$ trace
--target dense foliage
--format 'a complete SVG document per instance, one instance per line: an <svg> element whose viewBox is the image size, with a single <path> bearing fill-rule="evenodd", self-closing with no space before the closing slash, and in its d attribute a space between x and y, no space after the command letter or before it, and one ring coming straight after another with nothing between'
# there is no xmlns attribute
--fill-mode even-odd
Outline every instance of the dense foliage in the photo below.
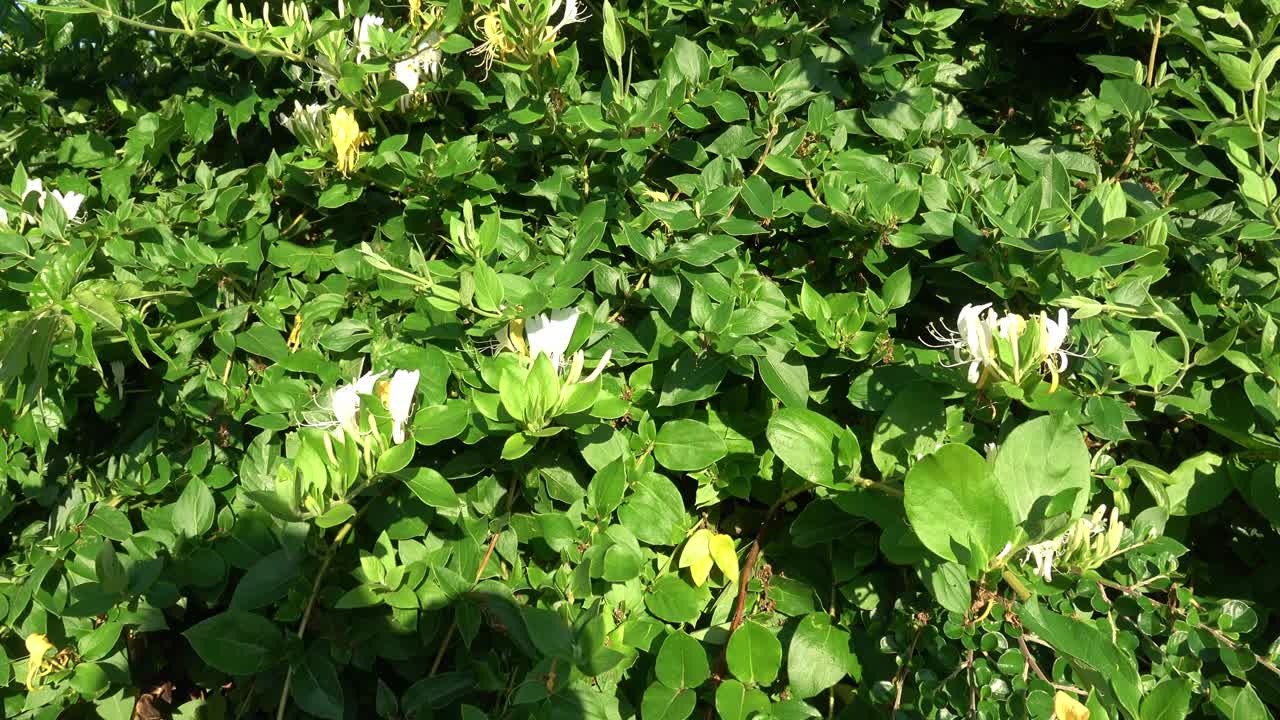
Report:
<svg viewBox="0 0 1280 720"><path fill-rule="evenodd" d="M763 718L1269 718L1280 697L1276 624L1280 510L1280 200L1275 173L1280 157L1280 0L1069 0L431 0L245 4L198 0L58 0L0 6L0 718L609 718Z"/></svg>

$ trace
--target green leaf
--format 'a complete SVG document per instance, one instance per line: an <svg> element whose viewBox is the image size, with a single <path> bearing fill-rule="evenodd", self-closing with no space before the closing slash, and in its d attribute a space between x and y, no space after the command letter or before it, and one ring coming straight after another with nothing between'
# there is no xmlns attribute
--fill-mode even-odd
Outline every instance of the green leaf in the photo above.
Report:
<svg viewBox="0 0 1280 720"><path fill-rule="evenodd" d="M1246 685L1242 687L1235 686L1225 687L1218 687L1211 697L1212 705L1228 720L1271 720L1272 716L1251 686Z"/></svg>
<svg viewBox="0 0 1280 720"><path fill-rule="evenodd" d="M969 610L971 599L971 589L969 580L964 566L953 562L945 562L926 565L920 571L926 584L939 604L946 609L959 614L964 614Z"/></svg>
<svg viewBox="0 0 1280 720"><path fill-rule="evenodd" d="M292 698L302 710L312 715L329 720L342 720L344 708L343 686L334 663L314 647L307 655L304 662L296 668L291 693Z"/></svg>
<svg viewBox="0 0 1280 720"><path fill-rule="evenodd" d="M1017 615L1028 629L1047 642L1060 654L1069 657L1090 682L1105 690L1111 702L1117 703L1131 717L1139 717L1140 680L1132 655L1111 642L1110 634L1089 623L1071 619L1044 609L1035 600L1021 605Z"/></svg>
<svg viewBox="0 0 1280 720"><path fill-rule="evenodd" d="M250 611L265 607L278 601L284 597L299 575L297 557L289 551L281 549L267 555L251 566L237 585L230 602L230 608L235 610Z"/></svg>
<svg viewBox="0 0 1280 720"><path fill-rule="evenodd" d="M116 508L101 503L85 521L86 528L110 540L125 542L131 538L133 533L131 524L126 514Z"/></svg>
<svg viewBox="0 0 1280 720"><path fill-rule="evenodd" d="M685 511L683 498L678 488L665 476L655 473L648 473L637 479L632 488L632 494L617 511L619 521L641 542L652 545L675 545L682 541L690 521Z"/></svg>
<svg viewBox="0 0 1280 720"><path fill-rule="evenodd" d="M1214 56L1215 61L1230 85L1237 90L1247 92L1253 90L1253 73L1250 63L1236 56L1221 53Z"/></svg>
<svg viewBox="0 0 1280 720"><path fill-rule="evenodd" d="M817 413L808 410L787 407L779 410L770 418L766 432L770 446L787 467L807 481L818 485L832 486L834 482L835 453L833 449L834 439L832 423Z"/></svg>
<svg viewBox="0 0 1280 720"><path fill-rule="evenodd" d="M119 559L113 544L109 541L102 544L101 548L95 558L95 574L104 591L111 594L122 593L127 588L129 579L127 572Z"/></svg>
<svg viewBox="0 0 1280 720"><path fill-rule="evenodd" d="M625 39L621 23L617 19L616 14L609 0L605 0L603 8L604 17L603 30L603 42L606 54L621 66L625 51Z"/></svg>
<svg viewBox="0 0 1280 720"><path fill-rule="evenodd" d="M381 474L393 474L406 467L413 458L416 450L416 442L404 442L390 447L379 456L377 463L377 472Z"/></svg>
<svg viewBox="0 0 1280 720"><path fill-rule="evenodd" d="M687 350L679 356L664 378L658 405L662 407L670 407L706 399L714 395L727 373L728 365L719 357L700 357Z"/></svg>
<svg viewBox="0 0 1280 720"><path fill-rule="evenodd" d="M418 445L429 446L457 437L467 430L469 415L469 407L465 400L450 399L443 404L423 407L415 415L412 426L412 434Z"/></svg>
<svg viewBox="0 0 1280 720"><path fill-rule="evenodd" d="M944 559L969 565L972 555L983 566L1013 538L1014 518L1003 488L992 473L983 457L966 445L948 444L916 463L906 476L904 504L913 529L925 546Z"/></svg>
<svg viewBox="0 0 1280 720"><path fill-rule="evenodd" d="M1150 110L1152 103L1150 94L1147 89L1130 79L1107 79L1102 82L1098 98L1103 102L1118 110L1131 118L1136 118Z"/></svg>
<svg viewBox="0 0 1280 720"><path fill-rule="evenodd" d="M757 365L760 376L769 390L789 408L805 408L809 401L809 378L807 366L803 360L792 353L787 356L771 350L762 357L757 357Z"/></svg>
<svg viewBox="0 0 1280 720"><path fill-rule="evenodd" d="M436 509L447 510L453 510L462 507L462 501L447 480L438 472L430 468L414 468L411 474L402 473L398 475L414 494L425 504Z"/></svg>
<svg viewBox="0 0 1280 720"><path fill-rule="evenodd" d="M757 175L748 179L742 187L742 197L753 214L761 218L772 218L774 214L774 200L773 191L769 184L763 177Z"/></svg>
<svg viewBox="0 0 1280 720"><path fill-rule="evenodd" d="M353 185L343 182L338 182L326 189L316 201L320 208L335 209L351 203L360 198L364 190L364 185Z"/></svg>
<svg viewBox="0 0 1280 720"><path fill-rule="evenodd" d="M776 679L781 665L782 655L781 645L776 636L758 623L748 620L741 625L731 637L727 647L727 664L734 676L745 682L761 686L769 686Z"/></svg>
<svg viewBox="0 0 1280 720"><path fill-rule="evenodd" d="M678 471L690 471L702 469L723 458L728 453L723 436L702 422L688 419L680 419L664 423L657 434L654 450L654 458L665 468Z"/></svg>
<svg viewBox="0 0 1280 720"><path fill-rule="evenodd" d="M993 469L994 478L1007 497L1015 522L1021 524L1033 539L1038 539L1047 521L1050 503L1064 493L1076 493L1070 504L1070 519L1083 516L1089 500L1090 457L1081 433L1066 416L1040 416L1016 427L998 447Z"/></svg>
<svg viewBox="0 0 1280 720"><path fill-rule="evenodd" d="M912 282L909 266L904 266L885 280L881 293L886 306L890 309L895 309L906 305L909 300Z"/></svg>
<svg viewBox="0 0 1280 720"><path fill-rule="evenodd" d="M706 604L707 594L704 589L696 588L677 575L664 575L656 581L650 591L645 596L645 605L654 616L672 623L691 623L697 620Z"/></svg>
<svg viewBox="0 0 1280 720"><path fill-rule="evenodd" d="M174 507L173 516L173 525L175 530L186 537L200 537L212 527L215 514L215 502L212 493L204 482L197 478L192 478L187 484Z"/></svg>
<svg viewBox="0 0 1280 720"><path fill-rule="evenodd" d="M655 672L659 681L671 688L682 689L700 687L710 676L710 669L705 650L697 640L682 632L675 632L667 636L656 657Z"/></svg>
<svg viewBox="0 0 1280 720"><path fill-rule="evenodd" d="M202 660L215 669L233 675L249 675L267 669L280 660L283 647L283 637L277 624L259 615L239 610L230 610L211 617L188 629L183 633Z"/></svg>
<svg viewBox="0 0 1280 720"><path fill-rule="evenodd" d="M801 620L791 639L787 656L787 674L792 694L798 698L809 698L834 685L848 675L860 676L861 672L858 660L850 648L850 635L846 631L832 626L828 615L824 613L811 613Z"/></svg>
<svg viewBox="0 0 1280 720"><path fill-rule="evenodd" d="M1158 683L1142 700L1140 716L1141 720L1182 720L1189 714L1192 688L1189 682L1180 678L1169 677Z"/></svg>
<svg viewBox="0 0 1280 720"><path fill-rule="evenodd" d="M652 683L645 691L642 698L640 714L640 720L684 720L692 714L696 703L696 694L689 690L683 690L673 689L660 683Z"/></svg>
<svg viewBox="0 0 1280 720"><path fill-rule="evenodd" d="M758 689L747 687L737 680L727 679L717 688L715 696L715 706L721 720L747 720L758 713L765 713L769 707L769 698L765 693Z"/></svg>

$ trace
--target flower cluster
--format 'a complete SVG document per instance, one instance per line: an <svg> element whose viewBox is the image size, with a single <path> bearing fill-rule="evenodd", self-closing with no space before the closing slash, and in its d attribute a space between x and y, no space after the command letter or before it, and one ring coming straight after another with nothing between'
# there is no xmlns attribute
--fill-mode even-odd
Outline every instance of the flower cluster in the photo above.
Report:
<svg viewBox="0 0 1280 720"><path fill-rule="evenodd" d="M532 27L522 14L513 12L509 0L504 0L496 9L479 17L475 23L475 30L483 41L468 53L481 56L486 75L494 62L514 55L521 64L530 64L546 53L555 62L554 46L561 31L570 25L583 22L590 17L585 8L576 0L552 0L541 18L534 17ZM560 12L560 20L553 25L550 19Z"/></svg>
<svg viewBox="0 0 1280 720"><path fill-rule="evenodd" d="M48 197L52 197L62 209L69 222L77 221L80 208L87 196L70 190L65 194L57 190L45 191L42 180L28 178L22 197L24 201L29 196L34 194L37 198L38 206L43 210ZM7 225L9 221L8 213L0 207L0 224ZM20 215L22 223L35 223L36 219L26 213Z"/></svg>
<svg viewBox="0 0 1280 720"><path fill-rule="evenodd" d="M279 122L301 142L315 149L321 149L325 147L328 134L326 124L327 108L326 104L316 103L304 105L295 100L293 113L287 115L282 113L278 116Z"/></svg>
<svg viewBox="0 0 1280 720"><path fill-rule="evenodd" d="M362 131L353 109L339 103L346 93L340 88L342 64L351 60L361 64L373 58L383 33L391 33L386 20L379 15L367 14L353 19L349 42L344 34L323 44L327 50L311 62L318 75L316 85L323 93L329 102L304 105L296 100L292 114L279 114L278 121L302 143L316 150L325 150L331 145L335 149L337 169L346 176L357 166L361 147L371 142L368 135ZM445 38L436 27L440 18L439 11L423 11L419 1L411 6L410 19L421 38L408 56L396 61L389 75L404 86L407 92L399 100L400 110L407 110L419 100L418 91L423 79L436 80L442 75L444 56L439 47ZM309 23L309 18L304 15L297 21ZM384 77L379 73L373 73L374 79ZM340 3L340 15L346 12Z"/></svg>
<svg viewBox="0 0 1280 720"><path fill-rule="evenodd" d="M1028 546L1025 551L1024 562L1034 564L1034 573L1049 582L1052 578L1052 570L1055 565L1085 570L1097 567L1116 554L1119 549L1125 526L1120 520L1118 509L1113 507L1108 520L1105 505L1098 507L1091 516L1080 518L1067 530L1057 537Z"/></svg>
<svg viewBox="0 0 1280 720"><path fill-rule="evenodd" d="M600 376L611 358L611 349L606 351L592 372L584 378L581 374L585 358L584 351L580 349L566 359L566 354L572 339L580 313L576 308L566 308L545 313L526 320L515 320L499 330L496 337L498 350L515 352L531 361L536 359L539 354L546 355L561 376L566 377L570 383L591 383Z"/></svg>
<svg viewBox="0 0 1280 720"><path fill-rule="evenodd" d="M344 175L350 174L355 168L359 158L360 148L370 142L368 135L361 130L353 110L347 107L337 108L330 118L330 133L337 158L337 169Z"/></svg>
<svg viewBox="0 0 1280 720"><path fill-rule="evenodd" d="M391 417L392 423L393 442L397 444L404 442L406 438L405 430L413 403L420 375L419 371L396 370L388 380L381 380L385 372L367 373L351 383L335 390L332 397L331 406L334 423L339 428L358 433L359 429L358 417L363 397L376 395L386 408Z"/></svg>
<svg viewBox="0 0 1280 720"><path fill-rule="evenodd" d="M1055 320L1044 313L1028 318L1013 312L1000 316L989 303L980 305L966 304L959 313L954 330L941 321L928 325L932 340L925 343L931 347L951 349L956 365L968 365L968 380L981 386L991 375L1020 385L1034 370L1040 370L1050 376L1050 393L1057 390L1061 373L1065 371L1070 353L1064 347L1069 331L1069 317L1066 309L1060 309Z"/></svg>

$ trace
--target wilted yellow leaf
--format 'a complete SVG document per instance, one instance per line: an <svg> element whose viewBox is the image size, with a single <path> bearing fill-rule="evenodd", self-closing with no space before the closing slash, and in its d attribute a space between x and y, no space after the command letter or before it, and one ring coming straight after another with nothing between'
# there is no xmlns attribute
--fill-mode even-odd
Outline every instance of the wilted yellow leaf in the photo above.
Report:
<svg viewBox="0 0 1280 720"><path fill-rule="evenodd" d="M739 567L732 538L724 534L716 534L709 540L709 555L728 581L732 581L738 579Z"/></svg>
<svg viewBox="0 0 1280 720"><path fill-rule="evenodd" d="M705 583L713 565L713 561L709 544L714 534L710 530L703 528L695 532L688 540L680 555L679 564L681 568L688 567L695 585L700 586Z"/></svg>
<svg viewBox="0 0 1280 720"><path fill-rule="evenodd" d="M1054 717L1058 720L1088 720L1091 712L1081 703L1071 695L1062 691L1057 691L1054 700Z"/></svg>

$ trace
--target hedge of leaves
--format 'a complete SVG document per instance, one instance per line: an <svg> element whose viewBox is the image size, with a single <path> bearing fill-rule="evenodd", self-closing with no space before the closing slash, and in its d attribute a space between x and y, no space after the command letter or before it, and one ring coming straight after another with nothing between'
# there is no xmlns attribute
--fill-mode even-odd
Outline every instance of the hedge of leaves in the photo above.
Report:
<svg viewBox="0 0 1280 720"><path fill-rule="evenodd" d="M1280 587L1280 324L1280 132L1280 1L1269 0L617 0L359 0L246 4L196 0L56 0L0 6L0 718L401 718L625 720L864 718L1267 719L1280 699L1280 646L1272 613Z"/></svg>

